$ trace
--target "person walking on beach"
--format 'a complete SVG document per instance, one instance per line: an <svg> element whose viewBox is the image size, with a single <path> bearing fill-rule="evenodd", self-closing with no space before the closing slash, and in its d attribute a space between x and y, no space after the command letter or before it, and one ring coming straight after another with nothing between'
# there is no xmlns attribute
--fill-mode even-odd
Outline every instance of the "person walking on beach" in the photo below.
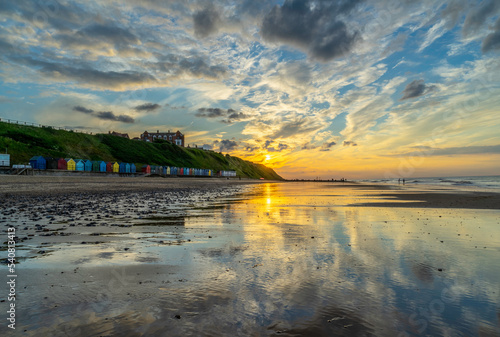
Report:
<svg viewBox="0 0 500 337"><path fill-rule="evenodd" d="M402 182L403 180L403 185L405 185L405 179L403 177L403 179Z"/></svg>
<svg viewBox="0 0 500 337"><path fill-rule="evenodd" d="M398 186L401 182L401 178L399 178L398 181Z"/></svg>

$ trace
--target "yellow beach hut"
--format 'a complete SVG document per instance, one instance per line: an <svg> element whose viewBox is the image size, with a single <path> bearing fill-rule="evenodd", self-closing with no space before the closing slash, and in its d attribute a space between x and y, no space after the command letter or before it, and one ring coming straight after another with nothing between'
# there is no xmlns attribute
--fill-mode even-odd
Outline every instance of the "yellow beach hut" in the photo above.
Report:
<svg viewBox="0 0 500 337"><path fill-rule="evenodd" d="M113 163L113 172L115 173L119 173L120 166L118 162L114 162L116 163Z"/></svg>
<svg viewBox="0 0 500 337"><path fill-rule="evenodd" d="M76 163L73 159L69 158L66 158L68 159L65 159L67 164L67 170L74 171L76 170Z"/></svg>

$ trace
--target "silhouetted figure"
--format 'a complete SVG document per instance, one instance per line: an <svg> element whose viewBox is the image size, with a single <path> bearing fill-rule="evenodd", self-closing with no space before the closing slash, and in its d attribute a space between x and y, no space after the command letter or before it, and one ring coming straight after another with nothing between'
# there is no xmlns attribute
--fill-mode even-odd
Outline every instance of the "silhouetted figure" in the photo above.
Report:
<svg viewBox="0 0 500 337"><path fill-rule="evenodd" d="M401 182L401 179L399 177L398 182L398 186Z"/></svg>
<svg viewBox="0 0 500 337"><path fill-rule="evenodd" d="M403 177L403 179L402 182L403 180L403 185L405 185L405 179Z"/></svg>

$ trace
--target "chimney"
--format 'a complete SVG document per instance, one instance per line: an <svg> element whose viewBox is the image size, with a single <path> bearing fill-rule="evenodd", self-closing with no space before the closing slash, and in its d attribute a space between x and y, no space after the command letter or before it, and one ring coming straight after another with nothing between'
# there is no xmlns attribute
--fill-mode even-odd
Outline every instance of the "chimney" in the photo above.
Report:
<svg viewBox="0 0 500 337"><path fill-rule="evenodd" d="M159 130L157 130L157 133L159 133Z"/></svg>

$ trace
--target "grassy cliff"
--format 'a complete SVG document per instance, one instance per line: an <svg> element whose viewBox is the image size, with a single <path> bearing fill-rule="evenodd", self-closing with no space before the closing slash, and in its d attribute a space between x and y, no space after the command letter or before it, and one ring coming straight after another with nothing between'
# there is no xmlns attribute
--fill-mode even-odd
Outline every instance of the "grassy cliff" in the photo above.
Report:
<svg viewBox="0 0 500 337"><path fill-rule="evenodd" d="M239 176L253 178L282 179L275 171L260 164L256 164L239 158L214 152L210 152L193 148L183 148L167 142L155 143L148 143L135 140L131 140L106 134L92 135L54 129L46 127L41 128L11 124L0 122L0 154L7 148L11 158L11 164L27 163L31 157L35 155L96 160L113 161L133 163L140 165L144 164L199 168L207 168L215 170L235 170Z"/></svg>

